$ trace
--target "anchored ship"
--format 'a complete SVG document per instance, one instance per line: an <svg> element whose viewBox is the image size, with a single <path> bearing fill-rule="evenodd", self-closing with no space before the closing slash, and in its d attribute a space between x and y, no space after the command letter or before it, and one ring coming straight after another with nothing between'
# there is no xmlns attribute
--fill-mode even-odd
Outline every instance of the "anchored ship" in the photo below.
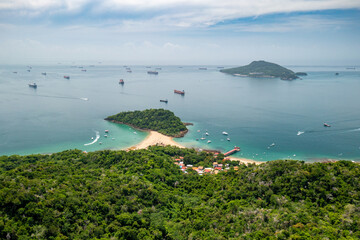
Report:
<svg viewBox="0 0 360 240"><path fill-rule="evenodd" d="M185 94L185 93L184 89L183 91L178 90L174 90L174 94L175 93L183 95Z"/></svg>

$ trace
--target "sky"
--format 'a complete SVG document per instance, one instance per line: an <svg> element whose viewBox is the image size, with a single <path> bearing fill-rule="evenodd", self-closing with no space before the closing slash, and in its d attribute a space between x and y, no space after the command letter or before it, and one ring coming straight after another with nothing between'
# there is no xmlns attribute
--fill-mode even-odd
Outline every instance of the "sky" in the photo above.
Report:
<svg viewBox="0 0 360 240"><path fill-rule="evenodd" d="M317 65L321 66L332 65L360 65L360 0L0 0L0 64L25 64L94 63L101 62L110 64L143 65L244 65L254 60L264 60L286 65Z"/></svg>

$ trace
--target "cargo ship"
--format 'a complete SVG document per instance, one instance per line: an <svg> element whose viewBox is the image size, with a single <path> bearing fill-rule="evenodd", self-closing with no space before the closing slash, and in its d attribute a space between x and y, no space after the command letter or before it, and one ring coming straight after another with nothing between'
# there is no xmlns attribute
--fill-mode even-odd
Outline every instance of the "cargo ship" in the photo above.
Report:
<svg viewBox="0 0 360 240"><path fill-rule="evenodd" d="M174 93L184 95L185 93L184 89L183 91L178 90L174 90Z"/></svg>
<svg viewBox="0 0 360 240"><path fill-rule="evenodd" d="M160 102L168 103L168 100L167 99L163 100L161 98Z"/></svg>
<svg viewBox="0 0 360 240"><path fill-rule="evenodd" d="M148 75L149 74L157 75L159 73L156 71L147 71Z"/></svg>

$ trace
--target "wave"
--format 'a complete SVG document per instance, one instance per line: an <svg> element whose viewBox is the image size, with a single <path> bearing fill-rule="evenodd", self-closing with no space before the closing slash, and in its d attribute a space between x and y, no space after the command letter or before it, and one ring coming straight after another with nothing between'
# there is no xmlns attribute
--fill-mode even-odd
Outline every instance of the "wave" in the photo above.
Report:
<svg viewBox="0 0 360 240"><path fill-rule="evenodd" d="M300 135L306 132L302 131L298 131L297 135L299 136Z"/></svg>
<svg viewBox="0 0 360 240"><path fill-rule="evenodd" d="M96 135L96 138L90 143L84 144L84 146L92 145L93 144L97 142L100 137L100 135L98 131L95 131Z"/></svg>

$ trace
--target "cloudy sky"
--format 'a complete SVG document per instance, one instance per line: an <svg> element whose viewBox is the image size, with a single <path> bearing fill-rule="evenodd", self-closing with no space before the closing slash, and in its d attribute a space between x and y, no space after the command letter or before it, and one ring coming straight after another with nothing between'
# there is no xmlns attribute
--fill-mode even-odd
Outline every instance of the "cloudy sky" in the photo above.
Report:
<svg viewBox="0 0 360 240"><path fill-rule="evenodd" d="M84 63L99 62L114 64L221 64L238 65L261 59L288 65L360 65L360 0L0 0L0 63L19 63L24 64L70 62Z"/></svg>

